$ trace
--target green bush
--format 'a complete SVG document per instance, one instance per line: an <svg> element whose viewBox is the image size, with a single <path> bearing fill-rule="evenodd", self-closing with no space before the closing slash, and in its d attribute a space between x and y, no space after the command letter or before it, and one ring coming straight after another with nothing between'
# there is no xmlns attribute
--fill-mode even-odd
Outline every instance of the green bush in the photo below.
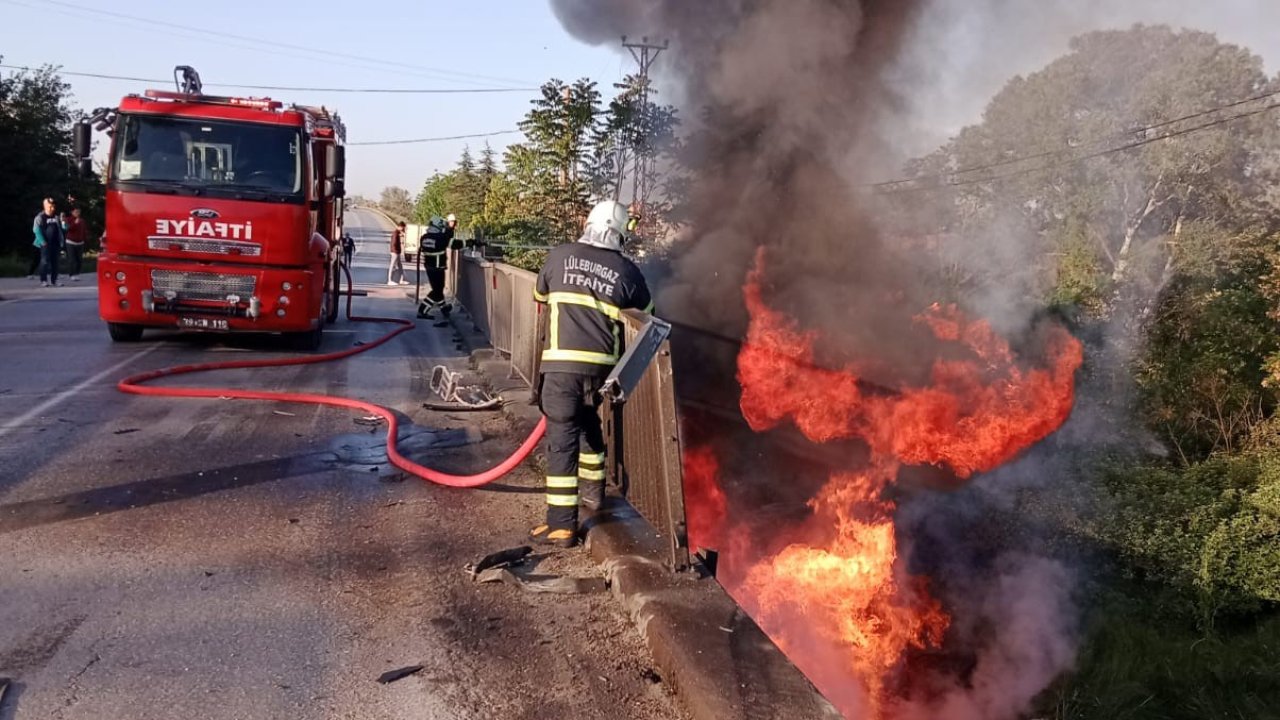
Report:
<svg viewBox="0 0 1280 720"><path fill-rule="evenodd" d="M1264 387L1266 359L1278 350L1276 324L1267 316L1273 305L1264 293L1262 280L1272 269L1261 248L1272 241L1257 235L1226 236L1200 228L1188 235L1184 273L1170 284L1157 307L1136 372L1145 424L1164 435L1185 463L1201 459L1213 453L1237 451L1256 425L1276 410L1275 390ZM1196 252L1201 244L1212 248Z"/></svg>
<svg viewBox="0 0 1280 720"><path fill-rule="evenodd" d="M1156 585L1122 583L1103 595L1088 616L1088 632L1074 672L1063 678L1039 698L1040 716L1060 720L1266 720L1280 716L1280 616L1273 614L1211 631L1201 631L1174 612L1161 611L1167 592Z"/></svg>
<svg viewBox="0 0 1280 720"><path fill-rule="evenodd" d="M1181 469L1154 467L1112 467L1103 472L1102 514L1089 526L1091 534L1137 577L1159 581L1181 592L1203 623L1210 626L1219 614L1239 615L1257 611L1270 604L1280 604L1280 449L1275 447L1238 456L1218 457Z"/></svg>

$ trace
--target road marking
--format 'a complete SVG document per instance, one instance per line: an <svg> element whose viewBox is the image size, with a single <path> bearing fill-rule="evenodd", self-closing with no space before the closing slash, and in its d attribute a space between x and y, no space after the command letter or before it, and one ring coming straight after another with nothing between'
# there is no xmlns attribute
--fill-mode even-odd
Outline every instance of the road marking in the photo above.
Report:
<svg viewBox="0 0 1280 720"><path fill-rule="evenodd" d="M14 430L25 428L28 422L69 399L76 394L116 373L123 368L143 357L159 349L162 344L154 344L101 372L58 394L21 415L0 426L0 438L4 437Z"/></svg>

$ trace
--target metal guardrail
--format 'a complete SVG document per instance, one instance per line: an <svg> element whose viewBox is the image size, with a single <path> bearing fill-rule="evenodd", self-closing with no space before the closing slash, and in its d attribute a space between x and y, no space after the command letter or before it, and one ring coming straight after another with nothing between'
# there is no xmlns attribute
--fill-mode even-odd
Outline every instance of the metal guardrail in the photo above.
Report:
<svg viewBox="0 0 1280 720"><path fill-rule="evenodd" d="M689 567L689 558L683 489L681 433L676 401L674 375L669 341L664 342L656 357L623 405L607 403L604 412L608 477L635 509L657 529L667 543L671 568L679 570ZM641 332L645 321L642 313L629 311L624 314L624 340L630 345Z"/></svg>
<svg viewBox="0 0 1280 720"><path fill-rule="evenodd" d="M625 404L615 407L606 404L602 411L608 450L607 476L642 517L652 524L668 543L670 568L681 571L689 566L682 478L681 438L670 349L666 342ZM541 345L539 327L542 309L532 298L537 275L509 265L491 262L473 253L453 253L446 285L458 304L466 308L478 330L486 334L492 347L510 360L511 374L531 384L537 378ZM624 314L625 340L630 343L643 328L644 314L629 311Z"/></svg>

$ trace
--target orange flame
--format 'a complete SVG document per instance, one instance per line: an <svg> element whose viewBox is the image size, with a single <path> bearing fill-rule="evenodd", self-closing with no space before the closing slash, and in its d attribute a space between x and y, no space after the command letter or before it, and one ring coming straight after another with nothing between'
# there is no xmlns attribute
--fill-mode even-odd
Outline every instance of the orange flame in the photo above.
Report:
<svg viewBox="0 0 1280 720"><path fill-rule="evenodd" d="M892 711L892 680L909 650L940 646L951 619L928 591L926 578L909 575L898 552L893 503L884 498L884 490L896 481L900 466L927 464L948 467L959 480L997 467L1062 426L1073 407L1074 374L1084 360L1081 344L1064 329L1054 327L1047 336L1047 368L1019 368L1008 343L984 321L969 320L955 307L933 306L915 319L941 343L952 345L961 359L938 359L933 363L929 386L901 388L896 394L864 393L855 364L832 370L815 365L816 332L800 330L792 319L766 306L762 293L763 255L761 251L743 289L751 324L737 363L743 416L757 433L790 421L813 443L860 437L871 449L871 467L863 472L835 474L810 505L813 511L802 536L824 536L825 542L794 543L753 564L731 590L762 626L848 717L883 718ZM693 458L702 475L716 472L715 456ZM698 528L700 538L712 530Z"/></svg>
<svg viewBox="0 0 1280 720"><path fill-rule="evenodd" d="M718 484L719 461L711 447L698 447L686 450L683 455L683 483L686 508L688 545L691 550L719 548L720 530L727 511L727 502L725 494Z"/></svg>

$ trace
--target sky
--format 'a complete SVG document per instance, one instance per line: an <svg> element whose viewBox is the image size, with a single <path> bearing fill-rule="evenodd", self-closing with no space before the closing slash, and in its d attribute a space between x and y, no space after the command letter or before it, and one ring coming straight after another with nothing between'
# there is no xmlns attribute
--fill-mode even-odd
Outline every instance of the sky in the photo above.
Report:
<svg viewBox="0 0 1280 720"><path fill-rule="evenodd" d="M532 89L551 78L596 80L604 92L635 66L616 43L591 48L565 33L545 0L386 0L298 5L284 0L225 0L197 5L161 0L117 0L109 4L87 0L0 0L0 56L5 64L31 66L54 64L68 71L157 79L165 82L139 82L66 76L79 107L115 106L123 95L154 87L168 88L174 65L194 65L210 93L269 95L283 101L334 107L343 116L351 143L513 131L536 94ZM915 122L903 123L901 142L908 153L927 152L966 123L976 121L989 98L1014 74L1032 72L1066 50L1069 37L1088 30L1146 22L1198 27L1261 53L1271 73L1280 68L1280 0L937 0L919 28L910 62ZM348 148L348 189L374 198L385 185L400 185L415 194L427 176L453 167L465 144L478 154L485 138L428 143ZM436 95L253 91L216 86L220 83L321 87L442 89L527 88L521 92ZM498 152L521 136L509 134L487 139ZM55 25L61 34L31 31Z"/></svg>
<svg viewBox="0 0 1280 720"><path fill-rule="evenodd" d="M122 96L154 87L171 90L174 65L191 65L199 71L208 94L268 95L276 99L337 109L347 126L349 142L449 136L514 130L537 92L440 95L341 94L318 92L248 91L214 86L217 82L314 87L462 89L489 88L535 88L552 77L570 80L589 76L607 89L631 68L616 49L588 47L567 36L543 0L369 0L299 4L282 0L220 0L214 3L178 3L167 0L120 0L110 3L81 0L0 0L0 55L6 65L59 65L67 71L167 80L169 84L68 77L77 107L116 106ZM415 194L430 174L452 168L466 143L478 154L486 139L348 148L348 190L374 198L385 185L400 185ZM521 136L503 135L488 140L498 151ZM271 44L245 42L226 35L279 41ZM58 33L32 31L56 26ZM171 24L204 30L175 29Z"/></svg>

